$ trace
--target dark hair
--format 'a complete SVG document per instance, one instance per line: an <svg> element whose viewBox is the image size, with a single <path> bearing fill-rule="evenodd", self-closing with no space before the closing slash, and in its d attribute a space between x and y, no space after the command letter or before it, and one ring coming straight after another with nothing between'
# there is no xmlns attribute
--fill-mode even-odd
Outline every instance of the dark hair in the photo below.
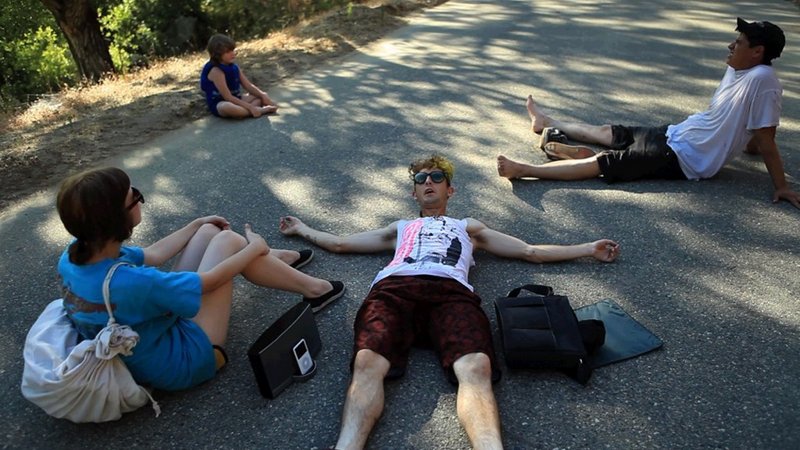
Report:
<svg viewBox="0 0 800 450"><path fill-rule="evenodd" d="M748 38L750 48L757 46L764 46L764 51L762 59L762 64L771 65L771 61L776 58L780 57L785 45L785 36L783 30L773 23L766 21L760 21L748 22L738 17L736 30L744 34Z"/></svg>
<svg viewBox="0 0 800 450"><path fill-rule="evenodd" d="M208 40L207 49L210 59L214 64L215 66L221 64L221 56L225 53L236 48L236 45L234 40L227 36L222 34L215 34Z"/></svg>
<svg viewBox="0 0 800 450"><path fill-rule="evenodd" d="M454 165L446 158L439 155L433 155L428 158L416 160L410 164L408 170L410 178L413 180L415 175L423 169L430 169L437 168L443 171L447 181L448 186L450 185L454 174Z"/></svg>
<svg viewBox="0 0 800 450"><path fill-rule="evenodd" d="M131 216L126 206L127 195L130 187L130 179L125 172L117 168L102 168L87 171L72 176L63 181L57 197L57 209L62 223L68 232L77 239L68 247L70 261L75 264L84 264L110 241L124 241L131 236L133 228Z"/></svg>

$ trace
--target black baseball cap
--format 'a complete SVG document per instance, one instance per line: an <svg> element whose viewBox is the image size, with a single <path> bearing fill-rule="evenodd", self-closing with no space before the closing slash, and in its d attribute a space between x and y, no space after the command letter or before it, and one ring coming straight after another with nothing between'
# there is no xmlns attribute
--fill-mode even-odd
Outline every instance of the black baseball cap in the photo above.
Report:
<svg viewBox="0 0 800 450"><path fill-rule="evenodd" d="M785 35L781 28L771 22L765 21L759 21L749 22L737 17L737 25L736 30L746 35L751 46L761 45L765 48L763 62L765 64L770 65L772 59L779 57L785 45Z"/></svg>

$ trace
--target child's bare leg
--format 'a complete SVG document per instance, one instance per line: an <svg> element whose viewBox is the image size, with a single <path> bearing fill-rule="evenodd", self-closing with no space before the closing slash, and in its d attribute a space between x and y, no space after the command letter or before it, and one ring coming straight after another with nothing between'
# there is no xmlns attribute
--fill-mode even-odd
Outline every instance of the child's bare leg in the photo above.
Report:
<svg viewBox="0 0 800 450"><path fill-rule="evenodd" d="M257 107L260 107L262 114L275 112L278 108L271 100L271 98L269 102L265 102L259 97L253 96L252 94L246 93L241 99Z"/></svg>
<svg viewBox="0 0 800 450"><path fill-rule="evenodd" d="M251 105L259 107L262 106L262 102L261 98L252 95L252 94L247 93L243 95L241 99L246 102L251 104Z"/></svg>
<svg viewBox="0 0 800 450"><path fill-rule="evenodd" d="M529 95L526 102L526 107L531 120L531 130L538 135L546 127L554 127L560 130L571 139L582 142L602 145L607 147L611 145L612 141L612 129L610 125L603 125L597 126L580 123L566 122L559 121L552 118L542 111L536 104L531 95Z"/></svg>
<svg viewBox="0 0 800 450"><path fill-rule="evenodd" d="M218 114L222 117L237 118L247 118L252 116L251 112L247 109L243 107L227 101L223 101L217 104L217 110Z"/></svg>

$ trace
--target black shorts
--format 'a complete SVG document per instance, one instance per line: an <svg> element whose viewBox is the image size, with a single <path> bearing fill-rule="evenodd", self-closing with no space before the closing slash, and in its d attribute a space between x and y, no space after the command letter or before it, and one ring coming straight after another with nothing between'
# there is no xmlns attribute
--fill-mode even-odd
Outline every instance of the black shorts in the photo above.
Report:
<svg viewBox="0 0 800 450"><path fill-rule="evenodd" d="M431 276L390 276L380 281L373 286L358 312L354 324L355 339L353 359L360 349L369 349L385 357L392 364L386 378L400 378L405 372L410 348L414 345L434 349L450 383L458 384L452 367L454 362L462 356L472 353L485 353L491 360L493 382L499 380L501 374L498 367L493 345L490 323L481 306L481 298L455 280Z"/></svg>
<svg viewBox="0 0 800 450"><path fill-rule="evenodd" d="M605 182L628 181L645 178L654 179L687 179L680 166L677 156L667 144L666 132L667 126L655 127L629 127L621 125L612 125L612 142L610 149L598 153L597 160Z"/></svg>

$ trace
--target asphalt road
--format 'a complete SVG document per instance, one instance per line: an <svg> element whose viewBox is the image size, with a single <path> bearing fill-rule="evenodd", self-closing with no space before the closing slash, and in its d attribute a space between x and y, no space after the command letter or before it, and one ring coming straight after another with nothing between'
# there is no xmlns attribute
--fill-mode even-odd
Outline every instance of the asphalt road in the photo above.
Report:
<svg viewBox="0 0 800 450"><path fill-rule="evenodd" d="M797 6L790 1L514 1L488 2L452 0L413 19L411 24L369 47L270 90L283 107L279 116L242 122L203 119L111 162L126 169L147 198L143 221L132 242L145 245L202 214L225 215L239 230L250 221L274 248L304 248L306 243L279 235L276 222L282 214L295 214L311 225L338 233L356 232L415 215L406 168L409 160L437 152L457 163L451 216L473 216L496 228L535 243L577 243L607 236L622 243L623 257L612 265L587 260L551 265L532 265L479 254L471 278L494 324L492 299L528 281L550 284L577 307L610 297L666 342L662 350L596 371L587 388L555 373L507 372L496 389L508 449L596 448L800 448L799 354L800 212L786 203L772 204L770 179L758 158L741 156L710 182L649 181L608 186L600 181L571 182L509 181L495 174L496 155L542 162L545 155L534 151L523 99L531 92L554 116L597 123L658 124L676 122L705 107L725 69L726 46L735 37L735 16L774 21L787 32L787 49L776 64L784 85L783 114L778 138L789 177L800 190L800 24ZM47 302L58 296L55 263L68 239L55 213L53 189L26 199L0 212L0 334L6 344L0 350L2 447L13 448L242 448L297 449L326 448L334 443L347 382L354 315L374 275L390 255L334 255L320 251L307 271L316 276L347 281L348 294L316 317L324 345L315 379L292 387L272 402L259 396L246 356L247 346L300 296L254 287L238 280L228 350L233 361L215 380L183 393L155 393L164 411L159 419L146 407L111 424L80 426L50 418L21 397L22 347L27 330ZM406 378L387 384L387 407L369 442L370 449L458 449L470 446L455 416L455 393L440 372L432 352L414 351Z"/></svg>

